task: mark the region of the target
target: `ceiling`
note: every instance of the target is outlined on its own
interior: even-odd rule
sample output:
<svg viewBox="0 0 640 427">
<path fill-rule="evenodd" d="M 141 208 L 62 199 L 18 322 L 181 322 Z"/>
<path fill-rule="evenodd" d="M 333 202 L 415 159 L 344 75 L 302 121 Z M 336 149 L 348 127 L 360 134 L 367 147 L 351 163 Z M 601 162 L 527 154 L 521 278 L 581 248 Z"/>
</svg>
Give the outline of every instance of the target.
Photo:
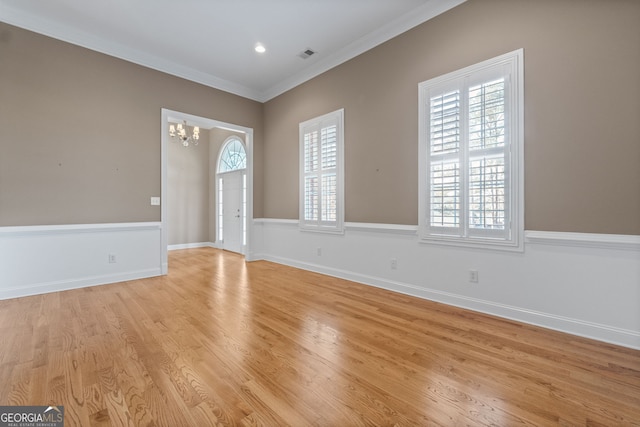
<svg viewBox="0 0 640 427">
<path fill-rule="evenodd" d="M 266 101 L 456 6 L 466 0 L 152 0 L 0 0 L 0 21 L 40 33 L 261 102 Z M 308 49 L 317 52 L 305 60 L 298 55 Z M 267 52 L 259 54 L 254 49 L 257 43 L 263 44 Z"/>
</svg>

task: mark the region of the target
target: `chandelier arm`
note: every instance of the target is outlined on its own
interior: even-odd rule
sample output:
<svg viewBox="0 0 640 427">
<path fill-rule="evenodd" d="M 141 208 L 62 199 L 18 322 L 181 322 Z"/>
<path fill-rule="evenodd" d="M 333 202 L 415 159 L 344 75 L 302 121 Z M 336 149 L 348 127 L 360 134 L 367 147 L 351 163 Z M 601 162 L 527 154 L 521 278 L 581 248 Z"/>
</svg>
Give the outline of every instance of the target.
<svg viewBox="0 0 640 427">
<path fill-rule="evenodd" d="M 197 126 L 193 126 L 191 135 L 188 134 L 188 128 L 187 121 L 183 119 L 183 122 L 176 125 L 170 125 L 169 130 L 169 134 L 173 142 L 180 141 L 184 147 L 189 147 L 189 145 L 197 146 L 198 144 L 200 128 Z"/>
</svg>

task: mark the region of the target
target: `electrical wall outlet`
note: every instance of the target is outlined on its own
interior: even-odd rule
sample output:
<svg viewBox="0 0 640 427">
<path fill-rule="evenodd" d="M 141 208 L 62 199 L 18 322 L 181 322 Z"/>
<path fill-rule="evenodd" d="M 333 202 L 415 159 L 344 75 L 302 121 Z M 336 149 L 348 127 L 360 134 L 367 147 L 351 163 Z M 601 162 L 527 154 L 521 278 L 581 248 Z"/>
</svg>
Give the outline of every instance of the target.
<svg viewBox="0 0 640 427">
<path fill-rule="evenodd" d="M 477 270 L 469 270 L 469 282 L 474 283 L 478 283 L 479 281 L 479 274 Z"/>
<path fill-rule="evenodd" d="M 395 258 L 391 258 L 390 261 L 390 268 L 394 270 L 398 269 L 397 268 L 397 259 Z"/>
<path fill-rule="evenodd" d="M 321 256 L 322 254 L 322 248 L 318 247 L 316 250 L 316 254 L 317 256 Z"/>
<path fill-rule="evenodd" d="M 116 257 L 116 255 L 114 254 L 109 254 L 108 257 L 108 262 L 111 263 L 115 263 L 117 262 Z"/>
</svg>

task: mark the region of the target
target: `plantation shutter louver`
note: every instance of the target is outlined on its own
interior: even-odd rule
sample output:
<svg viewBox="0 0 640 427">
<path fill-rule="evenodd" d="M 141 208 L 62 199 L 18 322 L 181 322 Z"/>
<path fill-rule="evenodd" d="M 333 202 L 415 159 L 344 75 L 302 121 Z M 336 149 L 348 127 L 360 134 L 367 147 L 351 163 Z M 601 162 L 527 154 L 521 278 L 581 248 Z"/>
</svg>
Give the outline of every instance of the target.
<svg viewBox="0 0 640 427">
<path fill-rule="evenodd" d="M 469 211 L 468 215 L 469 227 L 473 229 L 496 230 L 504 230 L 506 213 L 505 172 L 505 83 L 504 78 L 474 86 L 469 89 Z"/>
<path fill-rule="evenodd" d="M 432 97 L 430 101 L 430 146 L 431 162 L 430 167 L 431 181 L 430 200 L 431 204 L 430 221 L 431 226 L 457 229 L 460 224 L 460 193 L 461 189 L 460 176 L 460 94 L 458 90 Z"/>
<path fill-rule="evenodd" d="M 302 166 L 301 222 L 303 228 L 315 228 L 327 231 L 337 230 L 341 227 L 340 202 L 341 193 L 339 176 L 341 172 L 339 159 L 341 132 L 341 118 L 334 115 L 323 116 L 320 120 L 307 122 L 301 125 L 301 154 Z"/>
</svg>

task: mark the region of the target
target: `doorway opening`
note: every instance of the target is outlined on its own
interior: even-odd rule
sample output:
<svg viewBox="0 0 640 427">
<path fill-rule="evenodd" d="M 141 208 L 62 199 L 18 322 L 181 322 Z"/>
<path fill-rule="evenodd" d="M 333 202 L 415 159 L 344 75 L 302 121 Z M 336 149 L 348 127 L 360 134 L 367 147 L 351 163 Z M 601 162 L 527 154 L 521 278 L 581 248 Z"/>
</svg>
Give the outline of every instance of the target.
<svg viewBox="0 0 640 427">
<path fill-rule="evenodd" d="M 241 136 L 240 141 L 244 151 L 245 167 L 242 171 L 240 199 L 242 232 L 240 234 L 240 248 L 238 252 L 243 253 L 247 261 L 253 260 L 252 249 L 253 221 L 253 129 L 246 127 L 213 119 L 170 110 L 162 108 L 161 113 L 161 226 L 160 249 L 162 269 L 162 274 L 168 274 L 168 268 L 169 204 L 168 197 L 168 148 L 171 139 L 169 135 L 169 123 L 181 123 L 186 120 L 188 126 L 198 126 L 202 129 L 213 130 L 219 129 L 232 132 Z M 215 179 L 209 183 L 214 198 L 218 197 L 218 164 L 210 164 L 211 174 Z M 210 215 L 218 221 L 218 199 L 210 207 Z M 221 242 L 215 242 L 217 247 L 221 247 Z M 232 199 L 226 203 L 236 203 Z M 233 187 L 235 183 L 228 183 Z M 201 144 L 206 142 L 200 140 Z"/>
</svg>

